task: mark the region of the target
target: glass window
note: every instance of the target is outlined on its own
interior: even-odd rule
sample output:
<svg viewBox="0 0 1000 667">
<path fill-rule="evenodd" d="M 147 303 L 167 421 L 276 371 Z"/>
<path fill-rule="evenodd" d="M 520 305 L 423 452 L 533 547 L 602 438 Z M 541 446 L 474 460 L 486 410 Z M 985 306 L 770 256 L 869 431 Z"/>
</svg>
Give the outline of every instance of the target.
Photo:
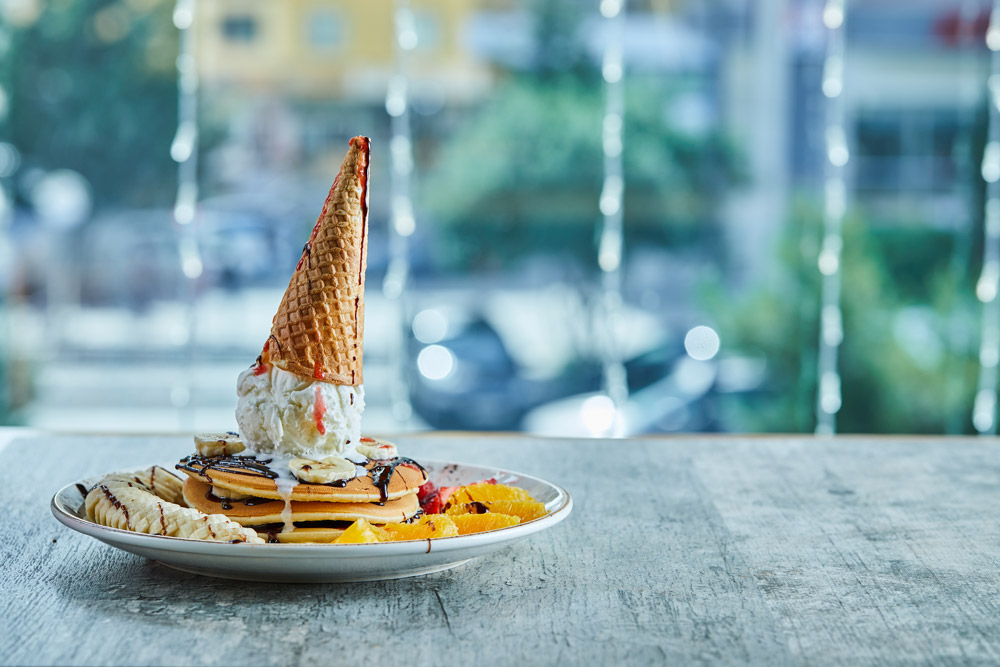
<svg viewBox="0 0 1000 667">
<path fill-rule="evenodd" d="M 309 44 L 315 48 L 322 50 L 326 50 L 340 46 L 344 38 L 343 20 L 339 14 L 329 9 L 321 8 L 313 8 L 307 14 L 305 30 Z"/>
<path fill-rule="evenodd" d="M 10 4 L 0 0 L 0 420 L 41 427 L 232 428 L 236 374 L 259 354 L 276 307 L 352 135 L 372 137 L 372 158 L 365 352 L 366 424 L 373 433 L 412 428 L 505 429 L 594 436 L 607 429 L 609 377 L 628 386 L 620 400 L 628 434 L 669 431 L 813 431 L 823 383 L 840 431 L 973 432 L 973 402 L 989 388 L 999 335 L 982 309 L 995 300 L 996 248 L 1000 150 L 997 145 L 986 29 L 990 13 L 966 1 L 846 3 L 844 21 L 813 0 L 703 2 L 694 0 L 581 3 L 562 0 L 414 0 L 411 16 L 389 4 L 343 0 L 199 2 L 180 41 L 171 2 L 88 3 L 83 0 Z M 622 250 L 606 224 L 620 213 Z"/>
<path fill-rule="evenodd" d="M 251 42 L 257 37 L 258 27 L 257 19 L 248 15 L 232 15 L 224 18 L 221 24 L 221 30 L 222 34 L 228 41 L 237 42 Z"/>
</svg>

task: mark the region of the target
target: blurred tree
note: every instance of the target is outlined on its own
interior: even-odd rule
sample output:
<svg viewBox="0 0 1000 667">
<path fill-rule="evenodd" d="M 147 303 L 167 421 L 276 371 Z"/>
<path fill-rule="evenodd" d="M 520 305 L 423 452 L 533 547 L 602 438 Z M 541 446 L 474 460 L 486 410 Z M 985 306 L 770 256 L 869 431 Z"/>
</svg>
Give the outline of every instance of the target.
<svg viewBox="0 0 1000 667">
<path fill-rule="evenodd" d="M 856 213 L 845 222 L 841 265 L 844 338 L 839 355 L 844 404 L 837 416 L 839 432 L 938 433 L 956 429 L 954 415 L 960 414 L 957 430 L 971 432 L 969 416 L 976 385 L 978 311 L 968 273 L 954 271 L 950 261 L 956 237 L 949 232 L 927 228 L 879 228 Z M 730 349 L 766 359 L 768 380 L 764 391 L 752 397 L 734 397 L 722 406 L 730 429 L 748 431 L 812 431 L 815 427 L 816 369 L 819 311 L 819 274 L 816 267 L 821 229 L 820 215 L 814 209 L 800 204 L 788 227 L 779 258 L 782 274 L 770 285 L 736 301 L 721 289 L 709 290 L 708 302 Z M 955 321 L 966 324 L 964 335 L 951 336 Z M 951 372 L 959 376 L 958 388 L 946 381 Z"/>
<path fill-rule="evenodd" d="M 592 256 L 603 167 L 602 136 L 603 92 L 601 75 L 579 36 L 580 21 L 585 15 L 577 3 L 551 0 L 539 4 L 536 20 L 536 52 L 532 63 L 500 84 L 493 97 L 443 144 L 426 174 L 423 190 L 425 207 L 445 231 L 440 240 L 441 263 L 452 268 L 506 264 L 530 251 L 580 258 Z M 688 133 L 672 125 L 668 106 L 678 95 L 698 91 L 703 82 L 696 76 L 630 74 L 627 78 L 624 135 L 626 242 L 672 246 L 714 234 L 715 210 L 722 188 L 737 176 L 735 152 L 718 133 Z"/>
<path fill-rule="evenodd" d="M 170 17 L 173 5 L 169 0 L 100 0 L 91 2 L 54 1 L 43 3 L 44 8 L 36 20 L 10 26 L 9 78 L 10 113 L 7 131 L 24 158 L 22 172 L 30 175 L 32 167 L 48 170 L 63 168 L 77 171 L 90 182 L 96 206 L 132 205 L 139 206 L 171 204 L 176 187 L 169 149 L 177 123 L 175 62 L 177 55 L 177 37 Z"/>
<path fill-rule="evenodd" d="M 975 297 L 975 284 L 981 271 L 985 185 L 979 171 L 987 141 L 987 109 L 985 99 L 954 151 L 955 165 L 964 176 L 972 219 L 953 231 L 929 224 L 930 220 L 881 220 L 859 206 L 844 226 L 844 248 L 841 262 L 844 339 L 839 353 L 844 405 L 836 418 L 840 432 L 972 433 L 971 412 L 978 379 L 981 305 Z M 815 426 L 817 325 L 819 318 L 819 275 L 816 267 L 822 223 L 817 207 L 800 201 L 793 212 L 778 259 L 782 276 L 772 284 L 737 301 L 720 289 L 709 290 L 708 301 L 732 350 L 763 356 L 769 365 L 767 390 L 747 401 L 737 398 L 724 406 L 730 429 L 752 431 L 812 431 Z"/>
</svg>

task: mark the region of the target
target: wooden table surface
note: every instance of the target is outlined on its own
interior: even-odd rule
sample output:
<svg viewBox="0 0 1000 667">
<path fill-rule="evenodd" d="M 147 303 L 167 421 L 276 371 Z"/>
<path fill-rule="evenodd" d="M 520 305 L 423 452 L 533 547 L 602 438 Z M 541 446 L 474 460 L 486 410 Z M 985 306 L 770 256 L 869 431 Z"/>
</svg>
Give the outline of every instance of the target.
<svg viewBox="0 0 1000 667">
<path fill-rule="evenodd" d="M 60 486 L 84 477 L 181 456 L 192 448 L 184 437 L 38 436 L 14 437 L 0 453 L 0 496 L 6 513 L 0 523 L 0 664 L 404 664 L 408 665 L 555 664 L 998 664 L 1000 657 L 1000 448 L 994 440 L 877 438 L 817 439 L 806 437 L 694 437 L 617 441 L 535 439 L 527 437 L 442 434 L 395 438 L 406 455 L 496 465 L 540 476 L 568 488 L 576 503 L 572 517 L 551 530 L 445 573 L 387 582 L 335 585 L 252 584 L 186 575 L 110 547 L 63 527 L 49 513 L 49 499 Z"/>
</svg>

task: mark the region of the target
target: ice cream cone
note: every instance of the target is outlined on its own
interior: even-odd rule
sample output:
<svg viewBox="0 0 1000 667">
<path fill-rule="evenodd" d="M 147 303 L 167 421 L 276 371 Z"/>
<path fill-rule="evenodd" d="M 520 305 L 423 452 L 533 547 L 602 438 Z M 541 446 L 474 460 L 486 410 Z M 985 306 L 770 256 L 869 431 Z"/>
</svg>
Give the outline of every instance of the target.
<svg viewBox="0 0 1000 667">
<path fill-rule="evenodd" d="M 363 382 L 362 369 L 364 325 L 364 289 L 367 253 L 369 138 L 359 136 L 352 139 L 340 172 L 335 180 L 273 320 L 271 334 L 264 348 L 261 364 L 271 363 L 283 370 L 334 384 L 357 386 Z"/>
</svg>

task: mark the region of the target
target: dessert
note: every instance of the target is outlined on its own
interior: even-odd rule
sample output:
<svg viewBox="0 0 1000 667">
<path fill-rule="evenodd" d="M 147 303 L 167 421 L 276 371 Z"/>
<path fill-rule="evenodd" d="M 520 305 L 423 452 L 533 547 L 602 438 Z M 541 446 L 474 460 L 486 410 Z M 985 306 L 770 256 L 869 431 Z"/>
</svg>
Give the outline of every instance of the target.
<svg viewBox="0 0 1000 667">
<path fill-rule="evenodd" d="M 394 444 L 361 437 L 361 418 L 364 407 L 363 364 L 364 305 L 370 144 L 367 138 L 355 136 L 280 302 L 260 356 L 237 380 L 239 432 L 196 439 L 197 453 L 184 458 L 176 467 L 188 476 L 182 490 L 187 505 L 206 513 L 221 514 L 246 526 L 253 526 L 271 541 L 299 541 L 293 534 L 307 528 L 313 536 L 334 537 L 359 518 L 378 525 L 408 521 L 421 511 L 415 494 L 426 481 L 424 469 L 413 460 L 399 457 Z"/>
<path fill-rule="evenodd" d="M 157 466 L 141 473 L 108 476 L 86 494 L 87 516 L 103 525 L 141 532 L 197 539 L 250 542 L 317 542 L 358 543 L 446 537 L 510 526 L 545 515 L 545 508 L 520 489 L 495 484 L 494 479 L 459 488 L 432 486 L 422 465 L 399 454 L 394 443 L 360 436 L 365 400 L 363 377 L 364 296 L 367 245 L 369 139 L 354 137 L 280 303 L 260 355 L 237 379 L 238 404 L 235 416 L 240 431 L 195 435 L 195 452 L 175 464 L 183 479 Z"/>
</svg>

